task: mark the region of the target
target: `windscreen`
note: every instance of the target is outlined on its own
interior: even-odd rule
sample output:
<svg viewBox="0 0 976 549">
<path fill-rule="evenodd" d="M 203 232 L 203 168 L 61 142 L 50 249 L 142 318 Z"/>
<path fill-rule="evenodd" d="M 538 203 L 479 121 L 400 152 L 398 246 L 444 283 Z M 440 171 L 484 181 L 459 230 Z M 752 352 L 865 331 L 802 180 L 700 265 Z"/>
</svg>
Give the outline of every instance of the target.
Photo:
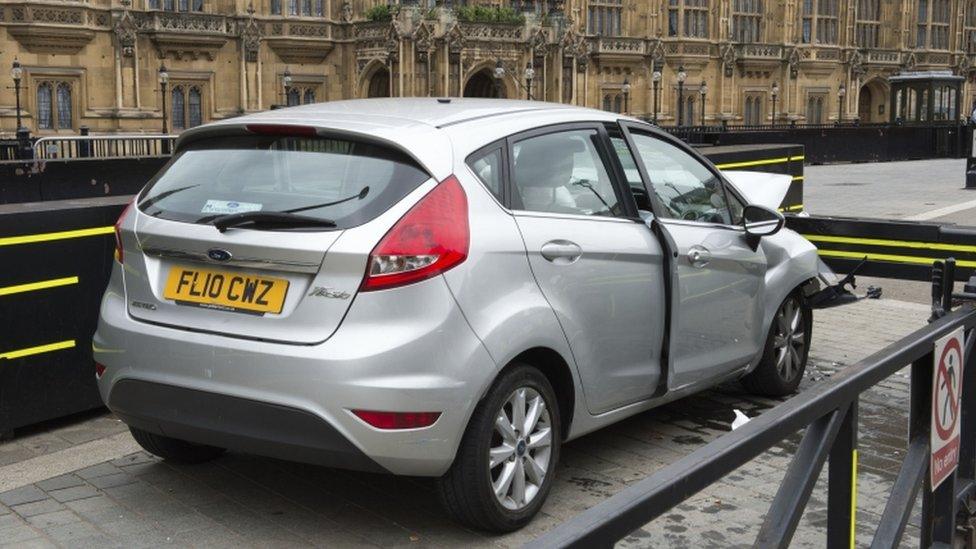
<svg viewBox="0 0 976 549">
<path fill-rule="evenodd" d="M 206 223 L 223 215 L 255 211 L 266 212 L 285 212 L 334 221 L 338 229 L 356 226 L 371 221 L 431 177 L 409 157 L 400 151 L 374 144 L 342 139 L 314 137 L 242 135 L 212 138 L 190 143 L 158 174 L 141 195 L 138 206 L 143 213 L 161 218 L 193 223 Z"/>
</svg>

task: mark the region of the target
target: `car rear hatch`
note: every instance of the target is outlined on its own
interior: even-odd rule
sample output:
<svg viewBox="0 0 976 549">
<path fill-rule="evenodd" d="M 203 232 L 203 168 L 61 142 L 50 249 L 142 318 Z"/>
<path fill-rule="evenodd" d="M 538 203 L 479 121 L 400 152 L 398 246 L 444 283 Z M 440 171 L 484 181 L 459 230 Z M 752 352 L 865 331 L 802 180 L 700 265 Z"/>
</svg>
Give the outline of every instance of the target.
<svg viewBox="0 0 976 549">
<path fill-rule="evenodd" d="M 393 147 L 346 138 L 324 137 L 297 128 L 249 126 L 249 132 L 212 136 L 186 144 L 138 197 L 135 206 L 120 224 L 126 295 L 130 315 L 138 320 L 184 329 L 238 337 L 302 344 L 322 342 L 336 330 L 360 286 L 371 249 L 388 227 L 368 227 L 412 193 L 432 177 L 409 156 Z"/>
</svg>

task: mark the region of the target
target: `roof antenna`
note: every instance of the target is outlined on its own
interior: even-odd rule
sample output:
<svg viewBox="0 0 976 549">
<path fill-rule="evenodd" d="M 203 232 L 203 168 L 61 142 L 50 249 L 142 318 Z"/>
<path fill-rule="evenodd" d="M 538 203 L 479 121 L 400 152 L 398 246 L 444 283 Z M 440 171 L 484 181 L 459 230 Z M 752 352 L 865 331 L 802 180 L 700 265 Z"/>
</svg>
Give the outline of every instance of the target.
<svg viewBox="0 0 976 549">
<path fill-rule="evenodd" d="M 437 101 L 441 104 L 449 104 L 451 103 L 451 99 L 449 98 L 438 98 Z"/>
</svg>

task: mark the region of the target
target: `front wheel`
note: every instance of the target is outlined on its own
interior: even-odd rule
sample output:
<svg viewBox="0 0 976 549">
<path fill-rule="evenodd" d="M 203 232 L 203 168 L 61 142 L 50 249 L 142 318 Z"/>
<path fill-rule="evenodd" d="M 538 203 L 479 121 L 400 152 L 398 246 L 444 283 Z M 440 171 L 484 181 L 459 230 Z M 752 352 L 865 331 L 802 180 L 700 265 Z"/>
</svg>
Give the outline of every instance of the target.
<svg viewBox="0 0 976 549">
<path fill-rule="evenodd" d="M 473 414 L 452 467 L 438 482 L 438 494 L 446 510 L 459 522 L 478 529 L 499 533 L 517 530 L 529 522 L 541 507 L 549 492 L 559 455 L 561 418 L 554 392 L 548 380 L 538 369 L 526 364 L 516 364 L 499 378 Z"/>
<path fill-rule="evenodd" d="M 760 362 L 756 369 L 742 379 L 743 385 L 753 393 L 768 396 L 784 396 L 796 392 L 806 368 L 812 331 L 812 310 L 798 294 L 792 294 L 784 300 L 774 316 Z"/>
</svg>

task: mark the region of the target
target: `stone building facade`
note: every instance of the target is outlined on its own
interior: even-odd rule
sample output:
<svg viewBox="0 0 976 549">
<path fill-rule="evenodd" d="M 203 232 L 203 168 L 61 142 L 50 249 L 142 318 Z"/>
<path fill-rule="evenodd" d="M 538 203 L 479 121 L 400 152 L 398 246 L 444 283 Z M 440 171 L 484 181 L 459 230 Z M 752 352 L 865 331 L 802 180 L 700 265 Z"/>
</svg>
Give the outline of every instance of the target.
<svg viewBox="0 0 976 549">
<path fill-rule="evenodd" d="M 656 111 L 661 124 L 677 123 L 681 87 L 681 119 L 687 124 L 726 122 L 733 124 L 778 122 L 887 121 L 890 90 L 886 78 L 904 70 L 947 70 L 966 77 L 961 102 L 965 114 L 975 102 L 976 0 L 466 0 L 402 0 L 391 7 L 383 0 L 0 0 L 0 134 L 8 136 L 15 130 L 15 92 L 8 71 L 16 59 L 22 65 L 21 94 L 23 124 L 37 136 L 76 133 L 83 125 L 95 132 L 159 132 L 165 123 L 172 131 L 277 105 L 373 96 L 484 96 L 527 97 L 652 116 Z M 169 76 L 164 102 L 158 74 L 162 65 Z M 678 84 L 679 68 L 686 78 Z"/>
</svg>

